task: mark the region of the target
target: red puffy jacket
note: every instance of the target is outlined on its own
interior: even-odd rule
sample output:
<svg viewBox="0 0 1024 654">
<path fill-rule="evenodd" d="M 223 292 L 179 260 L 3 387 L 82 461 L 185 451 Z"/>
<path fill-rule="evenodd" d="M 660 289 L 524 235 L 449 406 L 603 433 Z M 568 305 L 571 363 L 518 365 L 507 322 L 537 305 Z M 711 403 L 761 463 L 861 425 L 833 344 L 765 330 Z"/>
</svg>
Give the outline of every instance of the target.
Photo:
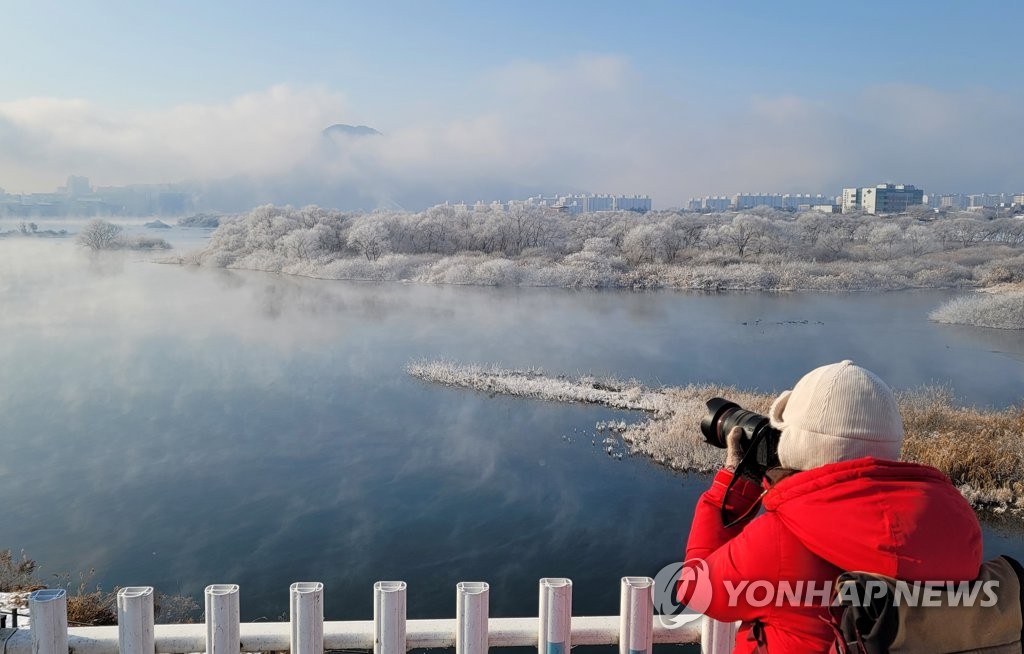
<svg viewBox="0 0 1024 654">
<path fill-rule="evenodd" d="M 717 474 L 710 488 L 699 499 L 687 544 L 683 579 L 704 573 L 710 578 L 710 604 L 703 613 L 719 621 L 742 621 L 734 652 L 754 652 L 760 639 L 770 653 L 827 653 L 833 639 L 824 593 L 843 570 L 878 573 L 909 581 L 966 581 L 977 576 L 982 560 L 981 528 L 971 508 L 945 475 L 929 466 L 864 457 L 793 474 L 764 491 L 762 514 L 729 529 L 723 527 L 720 511 L 724 492 L 733 475 L 725 469 Z M 741 477 L 733 488 L 738 502 L 731 508 L 742 513 L 763 491 L 756 484 Z M 683 603 L 703 604 L 692 596 L 698 583 L 680 583 L 677 599 Z M 794 601 L 791 596 L 801 588 L 818 590 Z"/>
</svg>

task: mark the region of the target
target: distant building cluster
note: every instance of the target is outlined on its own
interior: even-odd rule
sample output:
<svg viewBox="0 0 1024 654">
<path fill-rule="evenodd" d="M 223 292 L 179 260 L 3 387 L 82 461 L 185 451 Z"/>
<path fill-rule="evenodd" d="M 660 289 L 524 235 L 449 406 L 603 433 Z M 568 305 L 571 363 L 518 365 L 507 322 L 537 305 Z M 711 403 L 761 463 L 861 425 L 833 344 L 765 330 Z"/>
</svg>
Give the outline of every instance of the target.
<svg viewBox="0 0 1024 654">
<path fill-rule="evenodd" d="M 689 211 L 712 212 L 739 211 L 763 207 L 787 211 L 821 211 L 827 213 L 844 213 L 858 211 L 870 214 L 889 214 L 902 213 L 912 206 L 923 205 L 939 210 L 955 210 L 978 211 L 985 209 L 1016 208 L 1024 207 L 1024 193 L 976 194 L 936 194 L 926 195 L 922 189 L 906 184 L 883 183 L 870 187 L 856 187 L 844 188 L 839 196 L 767 193 L 751 194 L 742 193 L 731 196 L 708 196 L 691 198 L 687 206 Z"/>
<path fill-rule="evenodd" d="M 994 193 L 968 194 L 955 193 L 953 194 L 929 195 L 926 199 L 926 204 L 933 208 L 955 210 L 976 210 L 1002 208 L 1017 206 L 1024 206 L 1024 194 Z"/>
<path fill-rule="evenodd" d="M 800 211 L 815 210 L 831 213 L 837 211 L 836 200 L 833 196 L 801 194 L 759 193 L 755 194 L 740 193 L 732 196 L 706 196 L 702 198 L 691 198 L 687 208 L 692 211 L 706 211 L 710 212 L 737 211 L 765 207 L 781 210 Z"/>
<path fill-rule="evenodd" d="M 564 213 L 573 214 L 613 211 L 631 211 L 645 214 L 653 209 L 651 197 L 643 195 L 623 196 L 587 194 L 576 194 L 574 195 L 537 196 L 521 200 L 511 200 L 505 203 L 494 201 L 490 203 L 477 202 L 472 205 L 466 203 L 444 204 L 459 210 L 504 210 L 519 206 L 538 206 L 550 208 Z"/>
<path fill-rule="evenodd" d="M 67 178 L 66 185 L 51 193 L 9 194 L 0 188 L 0 216 L 18 217 L 22 218 L 76 216 L 116 216 L 181 215 L 193 210 L 194 199 L 191 194 L 175 190 L 169 185 L 137 185 L 122 187 L 93 187 L 88 178 L 74 175 Z"/>
</svg>

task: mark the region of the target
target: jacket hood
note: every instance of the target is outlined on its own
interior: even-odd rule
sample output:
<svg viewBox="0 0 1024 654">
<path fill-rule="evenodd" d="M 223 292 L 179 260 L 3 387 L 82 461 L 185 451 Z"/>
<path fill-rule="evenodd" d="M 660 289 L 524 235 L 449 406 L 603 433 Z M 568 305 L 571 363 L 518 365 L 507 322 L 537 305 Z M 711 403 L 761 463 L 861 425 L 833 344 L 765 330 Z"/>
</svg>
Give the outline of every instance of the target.
<svg viewBox="0 0 1024 654">
<path fill-rule="evenodd" d="M 865 571 L 910 581 L 957 581 L 973 579 L 977 575 L 982 559 L 982 543 L 980 525 L 971 507 L 945 475 L 938 470 L 924 465 L 865 457 L 859 459 L 826 465 L 786 477 L 770 488 L 764 498 L 764 510 L 776 513 L 781 522 L 813 553 L 845 571 Z"/>
</svg>

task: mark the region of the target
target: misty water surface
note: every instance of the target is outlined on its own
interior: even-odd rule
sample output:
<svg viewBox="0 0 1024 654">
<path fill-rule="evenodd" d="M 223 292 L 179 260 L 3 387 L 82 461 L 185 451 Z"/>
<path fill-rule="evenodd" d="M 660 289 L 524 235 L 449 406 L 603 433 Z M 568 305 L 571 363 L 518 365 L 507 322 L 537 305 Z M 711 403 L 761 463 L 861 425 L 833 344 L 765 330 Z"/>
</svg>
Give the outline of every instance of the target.
<svg viewBox="0 0 1024 654">
<path fill-rule="evenodd" d="M 925 316 L 951 292 L 832 295 L 705 295 L 452 287 L 328 282 L 263 274 L 157 265 L 136 253 L 86 254 L 68 241 L 36 242 L 22 239 L 0 241 L 0 504 L 3 508 L 2 548 L 24 549 L 44 564 L 43 574 L 95 568 L 103 586 L 148 584 L 164 591 L 198 594 L 209 583 L 240 583 L 243 619 L 276 618 L 287 612 L 287 584 L 301 580 L 323 580 L 329 619 L 371 617 L 371 583 L 384 578 L 408 580 L 410 617 L 451 617 L 455 582 L 489 580 L 493 615 L 528 615 L 536 610 L 536 580 L 543 576 L 571 576 L 576 614 L 610 614 L 618 611 L 618 579 L 624 575 L 649 575 L 681 555 L 694 503 L 707 478 L 674 474 L 635 457 L 617 461 L 592 442 L 595 421 L 643 417 L 591 407 L 516 400 L 427 385 L 406 376 L 402 365 L 416 357 L 543 367 L 550 373 L 611 373 L 661 384 L 713 381 L 766 390 L 785 389 L 813 366 L 850 357 L 900 388 L 947 383 L 964 402 L 1005 407 L 1024 397 L 1024 334 L 930 324 Z M 987 529 L 987 555 L 1022 550 L 1018 534 Z"/>
</svg>

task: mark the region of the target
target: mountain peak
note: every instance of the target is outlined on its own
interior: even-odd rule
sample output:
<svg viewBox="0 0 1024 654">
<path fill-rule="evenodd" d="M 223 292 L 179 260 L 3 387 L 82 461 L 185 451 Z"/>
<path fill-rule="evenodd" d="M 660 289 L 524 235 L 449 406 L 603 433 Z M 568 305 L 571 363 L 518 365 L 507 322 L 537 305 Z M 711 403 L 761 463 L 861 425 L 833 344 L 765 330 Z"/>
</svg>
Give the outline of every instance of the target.
<svg viewBox="0 0 1024 654">
<path fill-rule="evenodd" d="M 363 125 L 354 126 L 346 124 L 333 124 L 322 131 L 325 136 L 357 136 L 359 137 L 377 135 L 382 135 L 379 131 L 371 127 Z"/>
</svg>

